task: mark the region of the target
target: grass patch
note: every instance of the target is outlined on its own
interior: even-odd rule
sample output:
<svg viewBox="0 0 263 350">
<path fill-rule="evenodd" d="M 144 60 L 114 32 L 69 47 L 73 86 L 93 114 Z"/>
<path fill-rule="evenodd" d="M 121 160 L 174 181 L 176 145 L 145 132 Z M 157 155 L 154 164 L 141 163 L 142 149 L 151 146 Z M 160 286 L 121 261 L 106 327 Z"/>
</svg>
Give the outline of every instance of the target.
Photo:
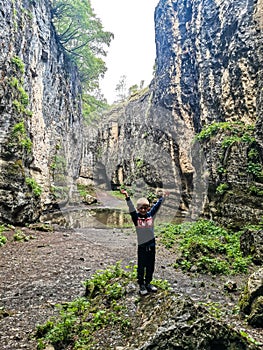
<svg viewBox="0 0 263 350">
<path fill-rule="evenodd" d="M 30 240 L 35 238 L 35 237 L 31 235 L 27 235 L 23 232 L 20 230 L 15 230 L 13 237 L 13 240 L 16 242 L 26 242 Z"/>
<path fill-rule="evenodd" d="M 241 232 L 234 232 L 228 231 L 223 228 L 218 226 L 211 221 L 204 220 L 200 220 L 194 223 L 184 223 L 179 225 L 167 224 L 163 224 L 156 227 L 157 236 L 159 236 L 162 243 L 168 248 L 179 252 L 180 257 L 176 261 L 174 266 L 190 271 L 193 266 L 201 273 L 223 274 L 227 275 L 241 273 L 246 273 L 251 262 L 251 257 L 243 257 L 240 248 L 240 240 Z"/>
<path fill-rule="evenodd" d="M 111 195 L 116 198 L 119 199 L 124 200 L 125 197 L 124 196 L 121 192 L 120 194 L 120 191 L 112 191 L 114 190 L 110 191 L 110 195 Z"/>
<path fill-rule="evenodd" d="M 7 241 L 7 238 L 3 235 L 3 231 L 4 232 L 8 229 L 5 227 L 6 226 L 1 224 L 0 227 L 0 247 L 4 245 Z"/>
</svg>

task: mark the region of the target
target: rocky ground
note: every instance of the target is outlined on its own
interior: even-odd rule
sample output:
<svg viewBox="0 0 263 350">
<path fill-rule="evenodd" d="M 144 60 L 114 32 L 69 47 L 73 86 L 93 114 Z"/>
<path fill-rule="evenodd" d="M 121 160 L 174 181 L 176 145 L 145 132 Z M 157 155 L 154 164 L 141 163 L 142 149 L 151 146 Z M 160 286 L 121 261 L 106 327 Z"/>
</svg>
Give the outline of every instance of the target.
<svg viewBox="0 0 263 350">
<path fill-rule="evenodd" d="M 12 241 L 13 231 L 8 232 L 9 239 L 8 243 L 0 249 L 0 288 L 1 293 L 0 316 L 0 338 L 1 350 L 9 350 L 36 349 L 36 342 L 33 337 L 36 326 L 43 323 L 54 314 L 54 304 L 66 301 L 70 301 L 84 294 L 84 287 L 82 282 L 90 276 L 98 269 L 102 269 L 121 260 L 123 265 L 136 263 L 136 239 L 133 229 L 91 228 L 68 230 L 59 229 L 53 232 L 40 232 L 26 228 L 21 231 L 32 238 L 27 241 Z M 214 303 L 219 303 L 224 310 L 223 316 L 228 322 L 245 331 L 256 340 L 263 342 L 263 329 L 254 330 L 246 326 L 233 311 L 246 280 L 246 276 L 236 276 L 232 278 L 237 284 L 238 288 L 236 292 L 228 293 L 224 290 L 224 285 L 228 278 L 184 273 L 175 269 L 171 266 L 176 257 L 159 244 L 158 246 L 155 277 L 169 280 L 178 298 L 182 298 L 186 295 L 190 295 L 195 302 Z"/>
</svg>

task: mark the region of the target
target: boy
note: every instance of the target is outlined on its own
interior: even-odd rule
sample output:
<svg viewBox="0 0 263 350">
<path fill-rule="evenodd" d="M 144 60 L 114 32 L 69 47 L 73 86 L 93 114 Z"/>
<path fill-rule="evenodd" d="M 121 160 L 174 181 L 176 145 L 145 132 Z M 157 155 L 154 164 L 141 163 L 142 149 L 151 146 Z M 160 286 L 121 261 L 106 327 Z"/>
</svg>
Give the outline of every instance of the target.
<svg viewBox="0 0 263 350">
<path fill-rule="evenodd" d="M 145 198 L 140 198 L 137 202 L 136 209 L 126 190 L 121 190 L 121 193 L 125 195 L 130 214 L 136 229 L 138 245 L 138 258 L 137 279 L 140 289 L 139 291 L 141 295 L 146 295 L 150 292 L 157 292 L 157 288 L 151 284 L 152 279 L 155 265 L 155 248 L 154 225 L 154 218 L 165 198 L 169 193 L 165 191 L 164 196 L 160 197 L 156 204 L 155 204 L 150 208 L 149 201 Z"/>
</svg>

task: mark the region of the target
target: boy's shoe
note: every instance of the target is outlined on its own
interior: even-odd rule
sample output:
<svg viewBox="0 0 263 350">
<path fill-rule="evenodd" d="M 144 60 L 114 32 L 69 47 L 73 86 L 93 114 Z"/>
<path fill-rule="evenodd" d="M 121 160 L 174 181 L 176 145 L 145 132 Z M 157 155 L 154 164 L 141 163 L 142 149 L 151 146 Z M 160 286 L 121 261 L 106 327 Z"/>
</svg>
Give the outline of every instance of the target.
<svg viewBox="0 0 263 350">
<path fill-rule="evenodd" d="M 140 295 L 144 295 L 143 296 L 148 294 L 148 292 L 145 286 L 146 285 L 140 285 L 140 287 L 139 291 Z"/>
<path fill-rule="evenodd" d="M 157 288 L 153 285 L 152 284 L 148 284 L 147 286 L 146 284 L 146 288 L 148 292 L 153 292 L 153 293 L 157 292 Z"/>
</svg>

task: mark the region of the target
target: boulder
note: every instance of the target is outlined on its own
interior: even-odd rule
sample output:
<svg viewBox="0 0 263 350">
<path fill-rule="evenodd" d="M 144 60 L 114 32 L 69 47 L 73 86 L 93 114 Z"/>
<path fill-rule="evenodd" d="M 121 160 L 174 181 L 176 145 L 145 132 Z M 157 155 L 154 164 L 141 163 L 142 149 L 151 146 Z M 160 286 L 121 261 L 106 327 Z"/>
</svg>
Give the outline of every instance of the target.
<svg viewBox="0 0 263 350">
<path fill-rule="evenodd" d="M 199 306 L 197 306 L 190 300 L 186 301 L 177 301 L 177 306 L 174 310 L 174 313 L 164 325 L 158 328 L 157 332 L 139 349 L 142 350 L 163 350 L 175 349 L 178 350 L 211 350 L 252 349 L 259 349 L 256 345 L 249 344 L 248 340 L 240 335 L 239 333 L 226 324 L 219 320 L 214 318 L 208 314 L 206 310 Z"/>
<path fill-rule="evenodd" d="M 263 268 L 262 268 L 253 273 L 249 278 L 243 294 L 242 295 L 240 301 L 240 311 L 242 316 L 248 315 L 248 322 L 251 326 L 255 327 L 259 327 L 263 328 Z"/>
<path fill-rule="evenodd" d="M 241 235 L 240 240 L 240 247 L 242 252 L 244 256 L 248 256 L 251 255 L 252 257 L 253 262 L 258 265 L 262 265 L 263 261 L 263 230 L 256 230 L 248 229 Z"/>
</svg>

